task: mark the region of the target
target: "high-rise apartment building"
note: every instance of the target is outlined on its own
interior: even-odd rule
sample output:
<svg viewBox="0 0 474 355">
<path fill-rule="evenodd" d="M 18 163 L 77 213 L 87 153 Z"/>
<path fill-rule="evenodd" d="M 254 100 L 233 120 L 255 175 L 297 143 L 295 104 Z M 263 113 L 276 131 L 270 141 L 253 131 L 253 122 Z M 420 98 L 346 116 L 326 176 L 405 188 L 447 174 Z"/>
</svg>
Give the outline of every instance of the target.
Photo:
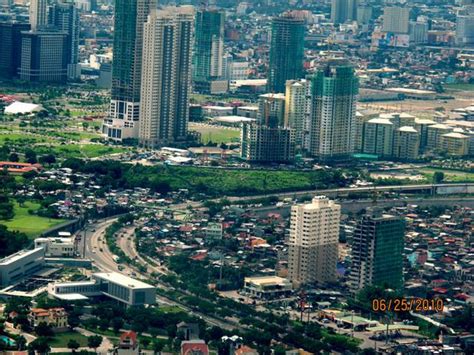
<svg viewBox="0 0 474 355">
<path fill-rule="evenodd" d="M 400 217 L 384 214 L 380 211 L 369 210 L 360 220 L 357 225 L 353 235 L 351 248 L 352 252 L 352 261 L 350 274 L 349 276 L 350 288 L 353 292 L 357 292 L 365 287 L 375 285 L 390 288 L 399 288 L 403 286 L 403 252 L 404 244 L 405 224 L 404 220 Z"/>
<path fill-rule="evenodd" d="M 286 80 L 299 79 L 303 78 L 304 44 L 305 25 L 304 20 L 295 17 L 290 13 L 286 13 L 278 17 L 275 17 L 272 21 L 271 43 L 268 79 L 268 91 L 275 93 L 285 93 Z"/>
<path fill-rule="evenodd" d="M 181 7 L 167 7 L 160 10 L 152 10 L 144 27 L 144 36 L 140 118 L 139 125 L 139 143 L 149 147 L 153 147 L 185 140 L 187 136 L 187 127 L 189 112 L 189 104 L 192 76 L 191 68 L 192 60 L 192 46 L 194 11 L 193 6 L 185 6 Z"/>
<path fill-rule="evenodd" d="M 47 7 L 48 1 L 46 0 L 31 0 L 30 3 L 29 13 L 31 29 L 33 31 L 40 29 L 48 24 L 48 11 Z"/>
<path fill-rule="evenodd" d="M 155 0 L 116 0 L 114 18 L 114 36 L 111 102 L 108 116 L 104 121 L 103 132 L 109 139 L 118 140 L 138 137 L 138 126 L 140 103 L 143 39 L 143 27 L 151 8 L 155 6 Z"/>
<path fill-rule="evenodd" d="M 418 159 L 419 155 L 420 148 L 420 136 L 418 131 L 414 127 L 408 126 L 403 126 L 396 130 L 394 134 L 394 140 L 393 157 L 402 160 L 414 160 Z"/>
<path fill-rule="evenodd" d="M 348 159 L 355 151 L 357 125 L 356 108 L 359 86 L 359 81 L 354 72 L 354 68 L 345 60 L 330 60 L 321 66 L 313 77 L 312 88 L 313 95 L 310 140 L 310 153 L 323 161 L 342 159 Z"/>
<path fill-rule="evenodd" d="M 22 32 L 30 30 L 30 25 L 26 23 L 21 23 L 11 21 L 7 22 L 0 22 L 0 77 L 9 78 L 17 77 L 18 70 L 21 64 Z"/>
<path fill-rule="evenodd" d="M 223 78 L 224 40 L 224 29 L 225 13 L 221 11 L 206 9 L 197 11 L 195 22 L 195 37 L 193 63 L 193 80 L 197 89 L 202 88 L 200 91 L 210 91 L 206 89 L 213 80 L 217 80 Z"/>
<path fill-rule="evenodd" d="M 291 221 L 289 241 L 288 262 L 288 276 L 291 281 L 296 284 L 304 284 L 334 282 L 336 279 L 336 271 L 338 256 L 339 225 L 341 212 L 341 206 L 324 197 L 320 196 L 314 198 L 311 203 L 298 205 L 293 206 L 291 210 Z"/>
<path fill-rule="evenodd" d="M 410 10 L 408 7 L 396 6 L 384 7 L 383 20 L 383 26 L 382 28 L 383 32 L 386 32 L 398 34 L 409 34 L 409 22 Z"/>
<path fill-rule="evenodd" d="M 22 32 L 21 59 L 20 69 L 18 75 L 21 80 L 32 82 L 52 82 L 63 83 L 67 81 L 68 50 L 67 33 L 54 29 L 44 29 L 41 30 Z"/>
<path fill-rule="evenodd" d="M 268 126 L 273 127 L 283 127 L 285 124 L 285 95 L 280 93 L 275 94 L 271 93 L 263 94 L 259 96 L 258 114 L 257 115 L 258 123 Z"/>
<path fill-rule="evenodd" d="M 331 5 L 331 22 L 335 24 L 341 24 L 347 21 L 357 21 L 357 14 L 358 0 L 332 0 Z"/>
<path fill-rule="evenodd" d="M 459 11 L 456 18 L 456 35 L 455 39 L 457 45 L 461 46 L 470 45 L 474 45 L 474 6 L 468 6 Z"/>
<path fill-rule="evenodd" d="M 363 135 L 362 152 L 364 153 L 377 155 L 381 157 L 388 157 L 392 156 L 393 142 L 393 123 L 387 118 L 382 118 L 374 118 L 369 120 L 363 124 Z"/>
<path fill-rule="evenodd" d="M 79 60 L 79 34 L 80 30 L 79 25 L 79 16 L 77 8 L 73 2 L 58 2 L 53 4 L 49 11 L 49 24 L 62 31 L 67 33 L 68 69 L 68 77 L 71 79 L 77 79 L 80 75 L 80 68 L 78 64 Z"/>
<path fill-rule="evenodd" d="M 301 79 L 303 80 L 290 80 L 286 82 L 285 105 L 285 125 L 295 130 L 295 144 L 301 150 L 307 148 L 307 139 L 309 136 L 309 127 L 311 112 L 311 80 Z"/>
</svg>

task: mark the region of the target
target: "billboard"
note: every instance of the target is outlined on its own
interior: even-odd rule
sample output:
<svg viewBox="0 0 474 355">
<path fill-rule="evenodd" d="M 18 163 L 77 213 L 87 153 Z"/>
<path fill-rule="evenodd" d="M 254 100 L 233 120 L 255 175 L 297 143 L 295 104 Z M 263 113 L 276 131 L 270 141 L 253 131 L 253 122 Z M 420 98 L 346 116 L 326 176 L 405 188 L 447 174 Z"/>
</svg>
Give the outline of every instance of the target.
<svg viewBox="0 0 474 355">
<path fill-rule="evenodd" d="M 410 43 L 410 38 L 408 34 L 397 34 L 390 32 L 374 32 L 372 36 L 372 45 L 380 48 L 387 47 L 391 47 L 408 48 Z"/>
</svg>

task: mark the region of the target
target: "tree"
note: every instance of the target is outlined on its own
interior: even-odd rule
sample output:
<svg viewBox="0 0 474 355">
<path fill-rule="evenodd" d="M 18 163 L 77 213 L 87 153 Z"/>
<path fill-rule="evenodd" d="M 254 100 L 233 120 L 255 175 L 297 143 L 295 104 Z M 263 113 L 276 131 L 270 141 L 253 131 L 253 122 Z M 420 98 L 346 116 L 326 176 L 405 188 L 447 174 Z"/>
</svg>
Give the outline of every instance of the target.
<svg viewBox="0 0 474 355">
<path fill-rule="evenodd" d="M 25 153 L 25 159 L 28 163 L 32 164 L 36 164 L 37 162 L 37 155 L 35 151 L 31 149 L 26 149 L 24 155 Z"/>
<path fill-rule="evenodd" d="M 123 327 L 124 323 L 123 319 L 118 317 L 116 317 L 112 319 L 112 325 L 113 329 L 116 334 L 119 333 L 120 329 Z"/>
<path fill-rule="evenodd" d="M 444 181 L 445 176 L 443 172 L 441 172 L 435 171 L 433 175 L 433 182 L 434 184 L 438 184 Z"/>
<path fill-rule="evenodd" d="M 20 337 L 16 338 L 16 343 L 19 351 L 21 351 L 25 349 L 27 342 L 25 337 L 23 336 L 18 336 Z"/>
<path fill-rule="evenodd" d="M 51 154 L 46 154 L 48 155 L 44 155 L 39 158 L 40 163 L 50 165 L 50 164 L 54 164 L 56 162 L 56 158 L 55 155 Z"/>
<path fill-rule="evenodd" d="M 164 343 L 160 341 L 156 340 L 155 340 L 152 345 L 153 350 L 155 355 L 160 353 L 163 349 L 164 347 Z"/>
<path fill-rule="evenodd" d="M 89 123 L 87 122 L 83 122 L 82 125 L 84 131 L 86 131 L 88 129 L 89 125 Z"/>
<path fill-rule="evenodd" d="M 75 353 L 76 351 L 80 346 L 80 345 L 76 340 L 72 339 L 70 339 L 67 344 L 67 347 L 72 350 L 72 353 Z"/>
<path fill-rule="evenodd" d="M 28 349 L 29 350 L 35 351 L 39 353 L 40 354 L 47 354 L 49 353 L 51 349 L 49 345 L 48 344 L 48 339 L 43 337 L 39 337 L 29 344 Z"/>
<path fill-rule="evenodd" d="M 52 329 L 51 326 L 44 322 L 40 322 L 35 328 L 35 333 L 40 337 L 48 337 L 53 335 L 54 334 Z"/>
<path fill-rule="evenodd" d="M 88 347 L 93 348 L 96 353 L 97 353 L 97 349 L 101 344 L 103 339 L 101 336 L 97 335 L 92 335 L 94 336 L 89 336 L 87 339 L 88 343 Z"/>
<path fill-rule="evenodd" d="M 19 155 L 16 153 L 11 153 L 9 156 L 8 160 L 11 162 L 19 162 Z"/>
</svg>

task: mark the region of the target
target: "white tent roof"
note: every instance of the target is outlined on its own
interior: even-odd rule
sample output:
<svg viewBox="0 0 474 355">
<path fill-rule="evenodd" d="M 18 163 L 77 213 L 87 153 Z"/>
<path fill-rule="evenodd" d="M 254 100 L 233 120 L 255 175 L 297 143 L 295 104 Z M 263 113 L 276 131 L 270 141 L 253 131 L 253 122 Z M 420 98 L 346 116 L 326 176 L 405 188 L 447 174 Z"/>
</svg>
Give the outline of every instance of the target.
<svg viewBox="0 0 474 355">
<path fill-rule="evenodd" d="M 39 105 L 30 103 L 25 103 L 17 101 L 16 101 L 11 104 L 5 108 L 5 114 L 23 114 L 35 112 L 39 111 L 43 108 Z"/>
</svg>

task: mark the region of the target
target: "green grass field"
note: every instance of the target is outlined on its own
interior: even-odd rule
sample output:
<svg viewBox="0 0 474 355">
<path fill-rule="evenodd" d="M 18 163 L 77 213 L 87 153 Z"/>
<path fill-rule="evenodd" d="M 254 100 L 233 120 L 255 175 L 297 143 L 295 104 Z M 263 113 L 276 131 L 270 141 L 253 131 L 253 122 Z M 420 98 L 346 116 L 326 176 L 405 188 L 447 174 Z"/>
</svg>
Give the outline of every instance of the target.
<svg viewBox="0 0 474 355">
<path fill-rule="evenodd" d="M 118 147 L 106 146 L 98 144 L 67 144 L 63 145 L 59 145 L 48 147 L 40 147 L 36 150 L 38 154 L 44 154 L 51 153 L 55 155 L 60 158 L 93 158 L 101 156 L 125 152 L 127 149 L 122 147 Z"/>
<path fill-rule="evenodd" d="M 445 176 L 444 181 L 447 182 L 474 182 L 474 173 L 472 173 L 461 171 L 441 169 L 429 168 L 424 169 L 420 169 L 420 173 L 424 175 L 428 181 L 432 181 L 433 174 L 436 172 L 443 172 Z"/>
<path fill-rule="evenodd" d="M 68 332 L 60 333 L 56 334 L 54 338 L 50 339 L 48 343 L 51 347 L 52 348 L 67 348 L 67 343 L 72 339 L 77 341 L 80 345 L 80 347 L 87 347 L 88 343 L 87 342 L 87 337 L 77 332 L 69 331 Z"/>
<path fill-rule="evenodd" d="M 223 127 L 213 126 L 207 126 L 192 124 L 190 124 L 190 130 L 195 131 L 201 133 L 201 141 L 204 145 L 210 142 L 221 144 L 221 143 L 240 142 L 240 130 L 227 128 Z"/>
<path fill-rule="evenodd" d="M 16 202 L 14 206 L 15 217 L 11 220 L 0 220 L 0 224 L 6 225 L 9 230 L 14 230 L 25 233 L 28 237 L 32 238 L 38 236 L 43 232 L 65 221 L 61 219 L 51 219 L 29 214 L 28 210 L 37 211 L 40 207 L 39 203 L 30 202 L 26 202 L 22 208 Z"/>
<path fill-rule="evenodd" d="M 25 144 L 30 144 L 50 142 L 52 139 L 42 136 L 29 134 L 15 133 L 9 132 L 2 129 L 0 132 L 0 146 L 8 142 L 16 144 L 20 143 Z"/>
<path fill-rule="evenodd" d="M 468 84 L 461 83 L 457 84 L 445 84 L 444 87 L 446 90 L 463 91 L 474 91 L 474 84 Z"/>
</svg>

